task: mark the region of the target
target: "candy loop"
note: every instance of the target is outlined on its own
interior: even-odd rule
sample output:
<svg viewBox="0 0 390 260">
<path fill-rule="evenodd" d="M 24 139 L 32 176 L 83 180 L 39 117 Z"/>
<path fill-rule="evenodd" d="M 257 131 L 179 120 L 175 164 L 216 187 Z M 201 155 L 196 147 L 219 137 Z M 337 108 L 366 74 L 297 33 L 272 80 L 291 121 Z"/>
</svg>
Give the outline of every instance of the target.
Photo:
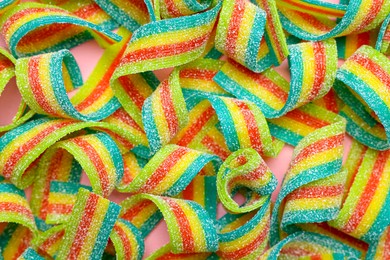
<svg viewBox="0 0 390 260">
<path fill-rule="evenodd" d="M 180 193 L 191 181 L 208 163 L 213 162 L 218 167 L 221 162 L 218 157 L 195 150 L 175 145 L 166 145 L 158 151 L 135 177 L 127 183 L 122 183 L 118 190 L 131 193 L 144 193 L 167 196 L 174 196 Z"/>
<path fill-rule="evenodd" d="M 219 169 L 217 177 L 217 189 L 219 198 L 226 209 L 235 213 L 243 213 L 252 211 L 264 205 L 269 198 L 269 196 L 276 187 L 277 183 L 276 179 L 259 154 L 253 149 L 248 148 L 239 150 L 231 154 L 224 162 Z M 240 190 L 243 189 L 247 192 L 247 201 L 241 206 L 232 199 L 232 194 Z"/>
<path fill-rule="evenodd" d="M 299 256 L 303 257 L 305 256 L 310 257 L 321 258 L 330 258 L 338 259 L 351 258 L 360 259 L 361 254 L 357 250 L 331 238 L 323 235 L 309 232 L 297 232 L 287 237 L 283 240 L 269 249 L 265 254 L 260 257 L 260 259 L 269 260 L 275 260 L 279 258 L 279 256 L 283 256 L 287 258 L 292 257 L 297 257 L 295 252 L 299 252 Z"/>
<path fill-rule="evenodd" d="M 218 248 L 218 240 L 217 233 L 212 220 L 204 209 L 199 205 L 193 201 L 183 200 L 146 194 L 141 194 L 132 196 L 121 203 L 122 209 L 120 217 L 131 222 L 139 209 L 133 207 L 138 204 L 152 203 L 157 206 L 161 212 L 168 227 L 168 231 L 171 241 L 170 245 L 173 253 L 187 253 L 210 252 L 215 252 Z"/>
<path fill-rule="evenodd" d="M 349 173 L 348 179 L 350 180 L 348 187 L 344 194 L 344 200 L 340 212 L 336 218 L 328 223 L 332 226 L 349 235 L 367 242 L 373 245 L 379 238 L 381 233 L 390 223 L 386 216 L 389 214 L 390 192 L 390 186 L 388 181 L 390 160 L 390 151 L 376 151 L 354 141 L 347 162 Z"/>
<path fill-rule="evenodd" d="M 16 57 L 30 56 L 36 54 L 51 51 L 61 50 L 60 49 L 73 47 L 77 43 L 70 41 L 74 36 L 80 32 L 80 28 L 87 28 L 92 30 L 95 36 L 103 42 L 110 44 L 120 40 L 121 37 L 101 27 L 75 16 L 63 9 L 53 6 L 34 3 L 23 3 L 12 9 L 2 16 L 0 22 L 2 34 L 5 36 L 6 42 L 12 54 Z M 54 23 L 62 24 L 63 29 L 55 33 L 46 31 Z M 31 45 L 31 42 L 36 42 L 38 39 L 40 44 Z M 39 38 L 34 40 L 30 37 Z M 38 36 L 42 33 L 42 37 Z"/>
<path fill-rule="evenodd" d="M 363 46 L 340 67 L 337 73 L 337 79 L 335 83 L 334 88 L 337 93 L 347 106 L 341 113 L 348 121 L 347 131 L 356 139 L 366 145 L 374 149 L 381 150 L 389 149 L 390 123 L 390 114 L 388 94 L 389 92 L 388 86 L 390 81 L 390 66 L 388 65 L 389 59 L 378 51 L 369 46 Z"/>
<path fill-rule="evenodd" d="M 361 33 L 372 29 L 378 26 L 385 18 L 390 11 L 390 3 L 386 1 L 363 0 L 358 2 L 349 2 L 348 6 L 336 5 L 332 5 L 331 9 L 331 13 L 327 14 L 328 17 L 324 18 L 323 15 L 316 15 L 321 12 L 326 14 L 326 10 L 318 5 L 317 1 L 313 2 L 315 8 L 320 9 L 315 15 L 299 11 L 294 8 L 279 5 L 279 15 L 284 28 L 291 34 L 303 40 L 316 41 L 353 34 Z M 300 0 L 298 1 L 281 1 L 290 3 L 294 2 L 298 5 L 302 3 L 305 5 L 309 2 L 305 0 Z M 331 18 L 341 17 L 339 16 L 346 10 L 340 21 L 336 22 Z"/>
<path fill-rule="evenodd" d="M 116 204 L 100 196 L 90 192 L 84 189 L 80 189 L 77 197 L 77 201 L 75 205 L 69 220 L 65 227 L 65 234 L 59 247 L 59 250 L 56 259 L 67 259 L 71 258 L 76 259 L 101 259 L 103 253 L 106 245 L 110 234 L 117 220 L 121 208 Z"/>
<path fill-rule="evenodd" d="M 339 172 L 342 164 L 343 146 L 346 122 L 343 119 L 338 122 L 324 127 L 311 133 L 301 140 L 299 144 L 294 148 L 293 159 L 290 164 L 288 171 L 283 180 L 282 186 L 277 198 L 274 209 L 273 208 L 271 231 L 270 235 L 271 239 L 271 245 L 276 244 L 280 239 L 281 235 L 280 231 L 282 219 L 285 213 L 285 206 L 283 202 L 288 199 L 288 195 L 292 193 L 299 188 L 307 184 L 323 179 L 333 175 Z M 293 215 L 305 214 L 305 207 L 291 208 L 288 214 Z M 334 196 L 336 196 L 336 201 L 340 201 L 340 194 L 344 191 L 341 189 L 336 189 Z M 326 190 L 326 186 L 319 187 L 319 194 Z M 343 181 L 337 178 L 335 182 L 339 183 Z M 302 197 L 310 197 L 310 192 Z M 305 221 L 310 222 L 310 219 Z M 321 182 L 316 184 L 321 184 Z"/>
<path fill-rule="evenodd" d="M 223 259 L 244 259 L 248 257 L 258 257 L 263 254 L 268 245 L 269 240 L 270 218 L 270 199 L 268 198 L 263 206 L 258 210 L 243 214 L 227 214 L 218 220 L 218 226 L 219 248 L 217 255 Z"/>
<path fill-rule="evenodd" d="M 288 56 L 290 67 L 291 77 L 290 88 L 288 82 L 274 70 L 270 69 L 260 74 L 255 73 L 231 61 L 222 66 L 221 71 L 214 77 L 214 81 L 218 83 L 225 90 L 238 98 L 248 100 L 254 102 L 262 111 L 266 118 L 272 118 L 279 117 L 296 108 L 306 104 L 325 95 L 331 88 L 336 75 L 337 63 L 337 51 L 334 39 L 321 42 L 309 42 L 292 45 L 289 46 L 290 55 Z"/>
<path fill-rule="evenodd" d="M 278 21 L 278 15 L 276 9 L 275 1 L 253 1 L 259 3 L 259 7 L 249 1 L 239 0 L 233 1 L 224 1 L 222 7 L 217 27 L 215 43 L 216 49 L 242 65 L 255 72 L 261 72 L 273 65 L 279 65 L 287 55 L 288 51 L 281 25 Z M 266 21 L 267 16 L 270 18 Z M 261 6 L 265 11 L 260 8 Z"/>
<path fill-rule="evenodd" d="M 27 187 L 33 182 L 36 175 L 33 171 L 27 171 L 28 167 L 49 147 L 62 138 L 69 134 L 88 127 L 93 127 L 113 135 L 114 140 L 118 135 L 121 140 L 127 143 L 133 148 L 139 144 L 138 138 L 118 125 L 102 122 L 82 122 L 66 119 L 58 119 L 43 118 L 31 121 L 8 132 L 0 138 L 0 150 L 3 156 L 0 159 L 0 172 L 6 179 L 10 179 L 17 187 Z"/>
<path fill-rule="evenodd" d="M 112 231 L 110 235 L 110 238 L 114 245 L 117 259 L 122 259 L 126 260 L 137 259 L 139 260 L 142 259 L 144 252 L 144 242 L 138 229 L 128 221 L 122 219 L 118 219 L 114 226 Z"/>
</svg>

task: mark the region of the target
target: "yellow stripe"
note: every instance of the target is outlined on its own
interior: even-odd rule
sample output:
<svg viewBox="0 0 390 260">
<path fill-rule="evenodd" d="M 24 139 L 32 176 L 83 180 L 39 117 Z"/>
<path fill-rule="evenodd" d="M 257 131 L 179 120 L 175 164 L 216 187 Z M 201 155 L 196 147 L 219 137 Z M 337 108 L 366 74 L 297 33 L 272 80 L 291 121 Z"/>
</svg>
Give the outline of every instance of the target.
<svg viewBox="0 0 390 260">
<path fill-rule="evenodd" d="M 93 103 L 83 109 L 84 110 L 78 111 L 84 114 L 90 114 L 98 111 L 104 107 L 114 96 L 114 94 L 111 88 L 109 86 L 98 98 L 93 101 Z"/>
<path fill-rule="evenodd" d="M 164 114 L 164 110 L 161 101 L 161 97 L 159 89 L 157 89 L 153 95 L 152 97 L 151 108 L 153 117 L 154 117 L 156 129 L 158 132 L 159 137 L 160 135 L 160 140 L 161 144 L 164 144 L 165 142 L 170 140 L 170 133 L 168 125 L 167 119 L 170 120 L 170 117 Z"/>
<path fill-rule="evenodd" d="M 49 204 L 65 204 L 72 205 L 76 202 L 76 198 L 78 198 L 73 194 L 71 195 L 62 193 L 50 192 L 48 199 Z"/>
<path fill-rule="evenodd" d="M 134 217 L 131 221 L 132 224 L 138 228 L 141 228 L 144 223 L 149 220 L 150 217 L 158 211 L 158 209 L 156 205 L 152 203 L 146 207 L 144 207 L 142 211 Z"/>
<path fill-rule="evenodd" d="M 312 127 L 309 126 L 300 122 L 299 122 L 287 117 L 279 117 L 281 118 L 273 119 L 269 119 L 269 120 L 271 123 L 291 131 L 299 135 L 304 136 L 305 136 L 316 130 L 316 128 Z"/>
<path fill-rule="evenodd" d="M 222 51 L 223 52 L 226 50 L 225 45 L 227 37 L 229 26 L 230 19 L 232 15 L 234 9 L 234 5 L 235 1 L 224 1 L 223 4 L 221 13 L 217 28 L 216 30 L 215 45 L 217 49 Z"/>
<path fill-rule="evenodd" d="M 302 87 L 299 99 L 298 104 L 303 103 L 302 101 L 306 100 L 309 95 L 310 94 L 313 87 L 316 72 L 314 71 L 315 67 L 315 61 L 313 45 L 312 43 L 306 43 L 299 45 L 301 46 L 302 56 L 303 66 L 303 70 L 302 72 L 298 71 L 298 73 L 302 73 Z"/>
<path fill-rule="evenodd" d="M 333 196 L 314 198 L 306 198 L 290 200 L 287 202 L 285 207 L 285 211 L 290 211 L 309 210 L 326 209 L 331 208 L 335 208 L 339 206 L 341 201 L 341 197 L 342 196 L 338 195 L 337 196 Z"/>
<path fill-rule="evenodd" d="M 246 2 L 245 5 L 245 10 L 240 24 L 239 29 L 238 35 L 235 48 L 235 55 L 237 58 L 241 63 L 245 63 L 246 52 L 250 37 L 252 28 L 254 24 L 254 22 L 256 15 L 256 7 L 248 2 Z"/>
</svg>

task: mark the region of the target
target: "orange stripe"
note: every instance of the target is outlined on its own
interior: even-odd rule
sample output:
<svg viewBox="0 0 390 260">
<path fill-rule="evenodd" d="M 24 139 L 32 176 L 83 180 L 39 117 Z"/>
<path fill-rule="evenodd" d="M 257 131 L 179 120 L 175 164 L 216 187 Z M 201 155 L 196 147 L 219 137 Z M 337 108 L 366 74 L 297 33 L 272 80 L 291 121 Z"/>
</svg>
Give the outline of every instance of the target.
<svg viewBox="0 0 390 260">
<path fill-rule="evenodd" d="M 324 197 L 337 196 L 344 192 L 344 185 L 340 184 L 339 185 L 329 186 L 323 186 L 317 187 L 319 186 L 309 187 L 302 187 L 294 191 L 288 195 L 287 200 L 291 200 L 309 198 L 319 198 Z"/>
</svg>

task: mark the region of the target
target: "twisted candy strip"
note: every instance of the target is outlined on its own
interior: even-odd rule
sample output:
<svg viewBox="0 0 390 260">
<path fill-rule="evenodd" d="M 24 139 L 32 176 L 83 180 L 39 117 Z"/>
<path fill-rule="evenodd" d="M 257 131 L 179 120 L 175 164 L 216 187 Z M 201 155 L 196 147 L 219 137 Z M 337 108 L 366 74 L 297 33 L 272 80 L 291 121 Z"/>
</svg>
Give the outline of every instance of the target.
<svg viewBox="0 0 390 260">
<path fill-rule="evenodd" d="M 229 156 L 220 167 L 217 177 L 217 186 L 218 196 L 225 208 L 230 211 L 237 213 L 243 213 L 252 211 L 257 208 L 261 207 L 269 199 L 272 192 L 276 187 L 277 181 L 275 177 L 257 152 L 254 149 L 249 148 L 236 151 Z M 231 194 L 236 192 L 240 189 L 245 189 L 248 197 L 244 204 L 240 206 L 232 198 Z"/>
<path fill-rule="evenodd" d="M 70 258 L 77 259 L 101 259 L 104 249 L 109 237 L 110 233 L 114 226 L 120 211 L 120 206 L 100 196 L 90 192 L 84 189 L 80 189 L 78 195 L 77 200 L 69 220 L 65 228 L 65 235 L 60 246 L 56 259 L 66 259 Z"/>
<path fill-rule="evenodd" d="M 23 3 L 10 10 L 2 16 L 0 21 L 1 31 L 11 52 L 15 57 L 28 56 L 39 53 L 58 50 L 72 47 L 78 44 L 78 40 L 73 38 L 85 28 L 91 29 L 96 37 L 103 42 L 110 44 L 120 40 L 121 37 L 105 29 L 71 14 L 65 10 L 54 6 L 34 3 Z M 59 23 L 61 24 L 61 30 L 56 27 L 53 31 L 54 25 Z"/>
<path fill-rule="evenodd" d="M 131 222 L 136 213 L 133 205 L 140 204 L 145 204 L 146 201 L 158 207 L 162 214 L 167 224 L 171 241 L 170 245 L 173 253 L 186 253 L 209 252 L 215 252 L 218 248 L 218 240 L 216 231 L 212 220 L 204 209 L 199 205 L 192 201 L 177 199 L 146 194 L 140 194 L 129 197 L 121 203 L 122 209 L 120 217 Z"/>
<path fill-rule="evenodd" d="M 138 174 L 134 178 L 131 182 L 124 186 L 119 188 L 120 191 L 134 193 L 144 193 L 168 196 L 174 196 L 181 192 L 191 181 L 195 176 L 199 172 L 210 162 L 214 162 L 217 167 L 220 162 L 220 160 L 215 156 L 187 148 L 174 145 L 166 145 L 158 151 Z"/>
<path fill-rule="evenodd" d="M 375 0 L 350 1 L 348 5 L 340 4 L 332 4 L 324 2 L 301 0 L 282 0 L 278 6 L 280 18 L 284 28 L 291 34 L 301 39 L 316 41 L 352 34 L 356 34 L 370 30 L 378 26 L 385 18 L 390 11 L 390 5 L 389 1 Z M 333 18 L 341 17 L 341 20 L 336 22 Z M 308 12 L 305 5 L 310 7 Z M 287 7 L 286 4 L 293 5 Z M 324 18 L 324 15 L 329 16 Z"/>
<path fill-rule="evenodd" d="M 261 208 L 257 211 L 253 211 L 245 214 L 227 214 L 218 220 L 219 242 L 219 249 L 216 254 L 222 259 L 244 259 L 258 257 L 263 254 L 268 245 L 269 240 L 270 218 L 270 199 L 268 198 Z"/>
<path fill-rule="evenodd" d="M 341 99 L 345 102 L 346 106 L 340 114 L 348 120 L 347 130 L 355 139 L 374 149 L 381 150 L 389 149 L 389 145 L 388 136 L 390 136 L 390 112 L 389 107 L 390 101 L 388 97 L 390 80 L 390 67 L 388 64 L 388 58 L 373 48 L 368 46 L 363 46 L 340 67 L 337 73 L 337 79 L 335 83 L 334 88 Z"/>
<path fill-rule="evenodd" d="M 348 258 L 357 259 L 361 258 L 359 252 L 348 246 L 338 241 L 334 240 L 329 237 L 319 234 L 308 232 L 296 232 L 269 249 L 266 253 L 261 256 L 260 259 L 269 260 L 278 259 L 279 256 L 283 256 L 287 258 L 300 257 L 306 256 L 310 259 L 343 259 Z"/>
<path fill-rule="evenodd" d="M 290 51 L 289 60 L 291 76 L 290 89 L 288 86 L 288 82 L 274 70 L 270 69 L 260 74 L 255 73 L 231 61 L 222 66 L 221 70 L 213 79 L 224 89 L 238 98 L 252 101 L 258 106 L 267 118 L 272 118 L 279 117 L 298 107 L 308 103 L 325 95 L 331 87 L 335 77 L 337 65 L 336 46 L 334 39 L 322 42 L 308 42 L 288 46 Z"/>
<path fill-rule="evenodd" d="M 119 23 L 125 27 L 132 32 L 133 32 L 141 26 L 150 22 L 150 19 L 147 6 L 146 7 L 145 1 L 141 0 L 135 0 L 130 2 L 126 2 L 115 0 L 95 0 L 96 3 L 108 14 Z"/>
<path fill-rule="evenodd" d="M 188 121 L 188 113 L 186 109 L 183 95 L 181 91 L 179 83 L 178 73 L 177 71 L 172 73 L 168 80 L 164 80 L 154 92 L 151 96 L 146 99 L 142 109 L 142 117 L 146 134 L 148 138 L 151 151 L 154 153 L 164 145 L 168 143 Z"/>
<path fill-rule="evenodd" d="M 32 164 L 46 149 L 65 136 L 69 134 L 88 127 L 96 127 L 104 131 L 113 132 L 123 140 L 130 144 L 134 144 L 138 143 L 136 138 L 131 133 L 127 132 L 119 126 L 102 122 L 82 122 L 66 119 L 59 119 L 41 118 L 29 122 L 4 134 L 0 139 L 0 150 L 3 156 L 0 159 L 0 172 L 6 179 L 10 179 L 17 187 L 27 187 L 33 182 L 36 175 L 34 171 L 28 170 L 32 168 Z M 114 142 L 111 140 L 105 142 L 112 143 L 109 145 L 118 149 Z M 104 137 L 105 140 L 111 139 L 108 137 Z M 114 153 L 121 154 L 118 150 Z M 115 159 L 116 162 L 120 159 Z"/>
<path fill-rule="evenodd" d="M 385 54 L 389 54 L 390 50 L 390 25 L 389 27 L 390 19 L 390 15 L 388 15 L 382 24 L 380 30 L 375 47 L 377 50 Z"/>
<path fill-rule="evenodd" d="M 119 259 L 129 260 L 132 259 L 138 259 L 138 260 L 142 259 L 144 251 L 144 242 L 138 229 L 134 227 L 131 223 L 127 221 L 122 219 L 118 219 L 114 226 L 112 231 L 110 235 L 110 238 L 114 245 L 116 253 L 116 257 Z"/>
<path fill-rule="evenodd" d="M 12 55 L 6 50 L 0 47 L 0 95 L 4 90 L 9 81 L 15 76 L 14 65 L 16 61 Z M 4 126 L 0 126 L 0 133 L 7 131 L 23 123 L 29 119 L 34 113 L 30 111 L 26 113 L 26 105 L 22 100 L 17 112 L 12 120 L 10 124 Z"/>
<path fill-rule="evenodd" d="M 376 151 L 355 142 L 352 147 L 348 160 L 350 175 L 350 185 L 345 194 L 345 198 L 339 214 L 335 219 L 330 222 L 330 225 L 337 228 L 345 233 L 369 243 L 373 243 L 379 238 L 380 234 L 390 223 L 386 216 L 389 214 L 390 192 L 390 185 L 388 181 L 390 162 L 390 151 Z"/>
<path fill-rule="evenodd" d="M 37 236 L 33 239 L 32 244 L 33 246 L 40 255 L 50 258 L 50 257 L 54 258 L 57 253 L 59 246 L 62 242 L 62 240 L 65 234 L 65 225 L 56 225 L 47 230 L 43 232 L 38 236 Z"/>
<path fill-rule="evenodd" d="M 92 191 L 91 187 L 74 183 L 69 182 L 65 182 L 51 181 L 50 188 L 50 192 L 48 196 L 48 202 L 46 208 L 46 217 L 45 222 L 48 224 L 58 224 L 65 223 L 68 219 L 72 211 L 74 205 L 77 199 L 77 194 L 80 188 L 83 188 Z"/>
<path fill-rule="evenodd" d="M 7 183 L 0 183 L 0 209 L 1 207 L 0 216 L 0 251 L 2 252 L 2 256 L 9 259 L 18 257 L 28 246 L 34 234 L 36 233 L 37 229 L 33 215 L 26 198 L 24 191 L 17 189 L 14 185 Z"/>
<path fill-rule="evenodd" d="M 309 192 L 305 194 L 303 185 L 331 176 L 339 172 L 342 164 L 343 145 L 345 132 L 345 121 L 342 120 L 331 125 L 322 128 L 308 135 L 296 146 L 289 169 L 283 181 L 282 186 L 275 204 L 272 216 L 271 237 L 271 245 L 275 245 L 280 240 L 281 236 L 280 228 L 284 228 L 283 224 L 288 225 L 290 220 L 295 223 L 300 221 L 307 222 L 311 222 L 310 218 L 306 219 L 304 216 L 308 214 L 321 218 L 321 215 L 328 216 L 322 212 L 319 204 L 316 210 L 311 211 L 304 207 L 304 203 L 298 207 L 286 208 L 284 202 L 288 199 L 288 195 L 300 188 L 302 189 L 296 193 L 302 193 L 296 198 L 310 201 L 310 196 L 315 193 Z M 318 186 L 318 197 L 324 198 L 326 193 L 321 193 L 329 188 L 326 186 Z M 336 196 L 343 192 L 336 188 L 335 192 L 329 193 L 329 197 Z M 334 205 L 324 205 L 331 208 L 337 206 L 337 201 Z M 336 185 L 343 181 L 336 178 Z M 328 213 L 328 207 L 323 210 Z M 310 203 L 310 205 L 315 205 L 315 203 Z"/>
<path fill-rule="evenodd" d="M 248 1 L 239 0 L 233 1 L 224 1 L 218 22 L 215 43 L 216 49 L 253 71 L 260 72 L 273 65 L 277 65 L 281 63 L 287 55 L 288 51 L 281 25 L 278 21 L 278 15 L 276 9 L 275 1 L 257 1 L 260 7 Z M 263 38 L 263 34 L 267 28 L 267 37 Z M 266 16 L 270 17 L 266 24 Z M 261 7 L 266 10 L 264 12 Z"/>
<path fill-rule="evenodd" d="M 121 88 L 118 84 L 119 79 L 123 76 L 137 73 L 180 65 L 196 59 L 201 56 L 204 51 L 214 25 L 218 12 L 220 8 L 220 4 L 218 4 L 208 11 L 190 16 L 152 22 L 141 27 L 135 32 L 121 61 L 120 65 L 115 72 L 111 80 L 114 91 Z"/>
<path fill-rule="evenodd" d="M 113 113 L 120 105 L 109 85 L 109 80 L 125 50 L 127 42 L 130 38 L 131 34 L 120 29 L 120 33 L 123 37 L 122 41 L 111 46 L 106 50 L 86 84 L 81 87 L 75 96 L 69 100 L 67 93 L 82 85 L 82 78 L 77 64 L 72 54 L 67 50 L 63 50 L 31 57 L 18 59 L 16 63 L 16 68 L 17 82 L 24 101 L 28 104 L 31 109 L 40 114 L 46 114 L 54 117 L 71 118 L 86 121 L 95 121 L 103 119 Z"/>
<path fill-rule="evenodd" d="M 55 5 L 64 9 L 81 18 L 110 30 L 114 29 L 118 26 L 113 19 L 92 0 L 77 1 L 69 0 L 41 0 L 42 3 L 48 4 Z M 86 36 L 90 33 L 82 32 L 86 34 L 85 39 L 92 38 L 92 34 L 90 37 Z"/>
</svg>

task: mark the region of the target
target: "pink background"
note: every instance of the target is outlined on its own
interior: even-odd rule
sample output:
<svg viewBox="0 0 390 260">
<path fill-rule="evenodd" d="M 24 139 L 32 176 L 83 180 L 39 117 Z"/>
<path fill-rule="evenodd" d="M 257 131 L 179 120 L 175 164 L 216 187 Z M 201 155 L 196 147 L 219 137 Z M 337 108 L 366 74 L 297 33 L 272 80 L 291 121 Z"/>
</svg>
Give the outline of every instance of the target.
<svg viewBox="0 0 390 260">
<path fill-rule="evenodd" d="M 77 61 L 81 69 L 84 81 L 87 79 L 103 52 L 103 49 L 98 46 L 95 41 L 89 41 L 71 50 Z M 14 78 L 7 86 L 5 90 L 0 97 L 0 125 L 4 125 L 10 123 L 18 108 L 21 98 L 16 86 Z M 275 158 L 264 158 L 268 165 L 279 181 L 278 189 L 273 194 L 273 199 L 275 199 L 283 177 L 286 172 L 292 157 L 293 147 L 286 144 L 281 153 Z M 170 241 L 167 232 L 165 223 L 163 220 L 145 240 L 145 256 L 149 255 L 154 251 Z M 289 77 L 287 62 L 284 62 L 277 70 L 288 79 Z M 126 198 L 126 194 L 115 193 L 109 198 L 115 202 L 119 202 Z M 162 70 L 157 72 L 157 76 L 161 79 L 163 79 L 168 75 L 170 70 Z M 349 137 L 346 140 L 345 155 L 350 148 L 351 140 Z M 218 208 L 218 217 L 222 216 L 224 213 L 223 207 L 219 205 Z M 82 181 L 85 185 L 90 183 L 84 174 Z M 4 42 L 1 39 L 0 46 L 5 46 Z"/>
</svg>

